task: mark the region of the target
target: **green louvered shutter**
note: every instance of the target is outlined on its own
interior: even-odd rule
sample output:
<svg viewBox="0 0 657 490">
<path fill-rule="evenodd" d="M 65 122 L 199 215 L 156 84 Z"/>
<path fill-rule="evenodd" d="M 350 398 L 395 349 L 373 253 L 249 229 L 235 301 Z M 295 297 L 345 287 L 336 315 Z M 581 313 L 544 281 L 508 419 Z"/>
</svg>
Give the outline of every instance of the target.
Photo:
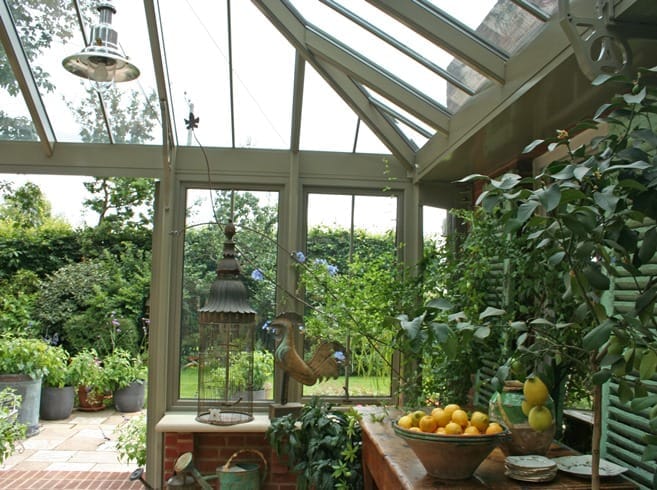
<svg viewBox="0 0 657 490">
<path fill-rule="evenodd" d="M 625 476 L 645 490 L 657 488 L 657 461 L 642 461 L 643 452 L 646 445 L 643 441 L 644 436 L 651 433 L 648 423 L 648 409 L 640 412 L 632 410 L 629 404 L 621 403 L 618 393 L 620 379 L 614 377 L 605 385 L 603 405 L 603 437 L 601 445 L 601 454 L 603 458 L 628 468 Z M 613 297 L 615 310 L 625 313 L 633 311 L 635 302 L 639 293 L 637 287 L 644 287 L 651 276 L 657 276 L 657 262 L 654 257 L 652 263 L 640 267 L 643 274 L 637 281 L 623 269 L 618 269 L 619 276 L 613 282 Z M 650 394 L 657 394 L 657 376 L 647 383 Z M 638 376 L 638 371 L 623 377 L 632 384 Z"/>
</svg>

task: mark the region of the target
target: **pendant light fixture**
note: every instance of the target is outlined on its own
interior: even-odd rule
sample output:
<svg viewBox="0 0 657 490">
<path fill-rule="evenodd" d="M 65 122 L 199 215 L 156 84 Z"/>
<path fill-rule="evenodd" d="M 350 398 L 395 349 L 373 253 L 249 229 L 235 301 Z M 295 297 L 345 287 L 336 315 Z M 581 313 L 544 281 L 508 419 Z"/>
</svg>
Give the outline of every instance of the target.
<svg viewBox="0 0 657 490">
<path fill-rule="evenodd" d="M 132 81 L 140 75 L 139 69 L 119 50 L 117 31 L 111 27 L 112 15 L 117 12 L 111 2 L 103 1 L 96 6 L 99 13 L 99 21 L 91 27 L 89 44 L 81 51 L 65 58 L 62 63 L 65 69 L 73 74 L 89 80 L 99 89 L 107 88 L 117 82 Z"/>
</svg>

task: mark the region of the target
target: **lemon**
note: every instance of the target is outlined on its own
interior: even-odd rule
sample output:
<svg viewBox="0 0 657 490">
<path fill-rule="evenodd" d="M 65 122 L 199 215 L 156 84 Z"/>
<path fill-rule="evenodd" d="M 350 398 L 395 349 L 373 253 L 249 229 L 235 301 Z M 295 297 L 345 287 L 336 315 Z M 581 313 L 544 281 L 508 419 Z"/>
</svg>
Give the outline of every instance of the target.
<svg viewBox="0 0 657 490">
<path fill-rule="evenodd" d="M 543 405 L 539 405 L 531 408 L 530 412 L 529 410 L 528 420 L 530 427 L 535 430 L 540 432 L 544 431 L 548 429 L 552 426 L 553 420 L 551 412 L 548 408 Z"/>
<path fill-rule="evenodd" d="M 417 427 L 419 424 L 420 419 L 426 415 L 427 415 L 425 411 L 419 410 L 413 411 L 411 415 L 413 422 L 412 426 Z"/>
<path fill-rule="evenodd" d="M 462 434 L 463 430 L 462 426 L 459 424 L 455 422 L 449 422 L 445 427 L 445 433 L 451 435 L 457 435 Z"/>
<path fill-rule="evenodd" d="M 444 407 L 444 412 L 448 413 L 449 415 L 450 420 L 452 415 L 452 414 L 455 410 L 459 410 L 461 407 L 457 404 L 449 404 Z"/>
<path fill-rule="evenodd" d="M 503 427 L 499 424 L 495 422 L 491 422 L 488 426 L 484 434 L 491 435 L 503 432 Z"/>
<path fill-rule="evenodd" d="M 399 426 L 405 429 L 408 429 L 412 427 L 413 423 L 412 417 L 409 415 L 405 415 L 401 417 L 400 417 L 397 422 Z"/>
<path fill-rule="evenodd" d="M 454 422 L 458 423 L 461 427 L 465 427 L 467 426 L 469 421 L 467 413 L 463 410 L 461 409 L 457 409 L 455 410 L 454 410 L 451 416 L 451 421 Z"/>
<path fill-rule="evenodd" d="M 477 428 L 479 432 L 484 432 L 489 424 L 489 418 L 487 414 L 480 411 L 474 411 L 470 417 L 470 421 L 471 425 Z"/>
<path fill-rule="evenodd" d="M 419 420 L 418 426 L 422 432 L 433 432 L 437 429 L 438 425 L 436 421 L 432 415 L 425 415 Z"/>
<path fill-rule="evenodd" d="M 548 401 L 549 393 L 547 387 L 539 377 L 535 376 L 531 376 L 526 379 L 523 385 L 523 392 L 525 399 L 529 405 L 534 406 L 544 405 Z"/>
<path fill-rule="evenodd" d="M 480 435 L 481 433 L 479 429 L 475 426 L 473 425 L 469 425 L 471 426 L 466 427 L 463 432 L 464 435 Z"/>
<path fill-rule="evenodd" d="M 444 410 L 445 409 L 440 408 L 432 410 L 432 415 L 436 421 L 439 427 L 445 427 L 451 420 L 451 413 Z"/>
</svg>

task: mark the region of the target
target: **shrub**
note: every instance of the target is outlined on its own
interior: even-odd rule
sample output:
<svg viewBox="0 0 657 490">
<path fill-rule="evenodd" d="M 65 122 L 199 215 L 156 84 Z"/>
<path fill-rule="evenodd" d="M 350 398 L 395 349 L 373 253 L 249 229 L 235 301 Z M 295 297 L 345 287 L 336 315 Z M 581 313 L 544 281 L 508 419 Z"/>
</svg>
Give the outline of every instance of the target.
<svg viewBox="0 0 657 490">
<path fill-rule="evenodd" d="M 146 463 L 146 438 L 147 422 L 146 413 L 143 412 L 138 415 L 124 421 L 117 429 L 117 437 L 116 444 L 119 460 L 128 463 L 134 463 L 142 468 Z"/>
</svg>

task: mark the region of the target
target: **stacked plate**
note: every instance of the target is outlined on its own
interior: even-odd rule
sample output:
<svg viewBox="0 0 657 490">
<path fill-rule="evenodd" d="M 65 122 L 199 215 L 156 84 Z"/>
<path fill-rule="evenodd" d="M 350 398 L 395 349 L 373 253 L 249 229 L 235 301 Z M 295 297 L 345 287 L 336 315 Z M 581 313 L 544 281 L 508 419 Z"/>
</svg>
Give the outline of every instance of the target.
<svg viewBox="0 0 657 490">
<path fill-rule="evenodd" d="M 529 482 L 543 482 L 550 481 L 555 478 L 558 468 L 556 463 L 552 460 L 544 456 L 538 455 L 526 455 L 522 456 L 508 456 L 505 460 L 505 475 L 513 479 Z"/>
</svg>

